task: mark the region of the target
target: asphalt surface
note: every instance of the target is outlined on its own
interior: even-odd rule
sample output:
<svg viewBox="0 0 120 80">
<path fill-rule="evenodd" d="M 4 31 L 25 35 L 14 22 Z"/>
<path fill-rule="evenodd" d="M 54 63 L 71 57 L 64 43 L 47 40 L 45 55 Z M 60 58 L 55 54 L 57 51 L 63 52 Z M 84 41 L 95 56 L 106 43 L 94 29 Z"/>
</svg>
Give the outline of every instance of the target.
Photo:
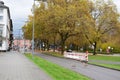
<svg viewBox="0 0 120 80">
<path fill-rule="evenodd" d="M 52 80 L 51 77 L 46 74 L 43 70 L 39 68 L 32 62 L 28 59 L 22 54 L 17 52 L 8 52 L 4 53 L 0 52 L 0 80 Z"/>
<path fill-rule="evenodd" d="M 93 79 L 91 80 L 120 80 L 120 71 L 113 70 L 105 68 L 92 65 L 87 64 L 87 65 L 84 64 L 79 61 L 73 60 L 72 59 L 60 58 L 48 55 L 37 53 L 34 54 L 49 61 L 59 65 L 66 68 L 70 69 L 79 73 L 87 76 L 91 78 Z"/>
</svg>

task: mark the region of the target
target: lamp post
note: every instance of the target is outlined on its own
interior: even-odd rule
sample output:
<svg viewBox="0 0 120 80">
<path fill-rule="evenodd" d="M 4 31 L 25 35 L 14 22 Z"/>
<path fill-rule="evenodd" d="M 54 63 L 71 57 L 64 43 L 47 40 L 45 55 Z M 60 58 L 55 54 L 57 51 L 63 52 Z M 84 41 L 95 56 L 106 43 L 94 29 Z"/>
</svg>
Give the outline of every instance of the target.
<svg viewBox="0 0 120 80">
<path fill-rule="evenodd" d="M 34 32 L 35 22 L 35 18 L 34 20 L 35 16 L 35 1 L 41 1 L 39 0 L 34 0 L 33 5 L 33 19 L 32 32 L 32 56 L 33 58 L 34 50 Z"/>
<path fill-rule="evenodd" d="M 33 19 L 32 32 L 32 56 L 33 58 L 34 50 L 34 32 L 35 22 L 34 18 L 35 16 L 34 11 L 35 13 L 34 9 L 35 11 L 35 0 L 34 0 L 33 5 Z"/>
</svg>

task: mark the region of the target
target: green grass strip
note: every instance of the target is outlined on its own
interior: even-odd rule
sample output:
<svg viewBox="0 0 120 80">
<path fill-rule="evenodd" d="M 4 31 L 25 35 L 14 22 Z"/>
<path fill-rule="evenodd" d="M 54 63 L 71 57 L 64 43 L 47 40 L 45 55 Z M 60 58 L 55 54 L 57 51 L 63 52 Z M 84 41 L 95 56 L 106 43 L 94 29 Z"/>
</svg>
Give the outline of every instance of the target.
<svg viewBox="0 0 120 80">
<path fill-rule="evenodd" d="M 120 62 L 120 56 L 109 56 L 97 55 L 93 56 L 95 55 L 90 55 L 89 58 L 89 60 L 95 60 L 108 61 L 116 62 Z M 110 64 L 100 63 L 92 62 L 92 64 L 93 64 L 105 67 L 115 69 L 120 70 L 120 64 Z"/>
<path fill-rule="evenodd" d="M 50 75 L 53 79 L 54 80 L 91 80 L 91 79 L 85 76 L 75 72 L 68 69 L 62 68 L 64 67 L 59 66 L 56 64 L 54 64 L 37 56 L 34 56 L 33 60 L 32 57 L 30 54 L 26 54 L 27 57 L 31 60 L 42 69 Z"/>
<path fill-rule="evenodd" d="M 110 68 L 120 70 L 120 64 L 107 64 L 95 63 L 91 63 L 99 66 L 107 67 L 105 68 Z"/>
<path fill-rule="evenodd" d="M 43 54 L 52 55 L 52 56 L 61 57 L 65 57 L 58 52 L 43 52 Z"/>
<path fill-rule="evenodd" d="M 89 55 L 89 60 L 102 60 L 109 61 L 120 62 L 120 56 L 106 56 L 94 55 L 96 56 L 91 55 L 90 57 Z"/>
</svg>

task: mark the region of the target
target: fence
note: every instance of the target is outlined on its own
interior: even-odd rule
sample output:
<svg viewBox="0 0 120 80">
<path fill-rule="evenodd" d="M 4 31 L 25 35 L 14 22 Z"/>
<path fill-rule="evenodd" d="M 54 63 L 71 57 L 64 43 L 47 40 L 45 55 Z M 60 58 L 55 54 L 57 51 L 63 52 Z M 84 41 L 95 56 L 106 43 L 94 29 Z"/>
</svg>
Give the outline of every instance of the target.
<svg viewBox="0 0 120 80">
<path fill-rule="evenodd" d="M 77 60 L 84 61 L 88 61 L 88 54 L 84 53 L 79 53 L 71 52 L 73 53 L 65 52 L 64 55 L 64 57 L 69 58 L 71 58 Z"/>
</svg>

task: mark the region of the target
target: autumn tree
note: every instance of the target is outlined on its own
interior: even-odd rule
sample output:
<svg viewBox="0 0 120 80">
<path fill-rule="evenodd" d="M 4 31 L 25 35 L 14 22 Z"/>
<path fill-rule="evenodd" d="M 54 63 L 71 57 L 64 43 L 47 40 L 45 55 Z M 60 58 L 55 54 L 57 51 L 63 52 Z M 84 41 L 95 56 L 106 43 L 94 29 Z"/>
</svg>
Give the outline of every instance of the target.
<svg viewBox="0 0 120 80">
<path fill-rule="evenodd" d="M 33 17 L 31 16 L 29 16 L 29 21 L 26 21 L 25 25 L 22 27 L 22 31 L 24 32 L 23 36 L 24 34 L 24 38 L 29 39 L 31 40 L 32 38 L 32 27 L 33 23 L 32 25 L 33 19 Z"/>
<path fill-rule="evenodd" d="M 77 25 L 81 23 L 81 19 L 79 18 L 83 17 L 88 14 L 87 8 L 88 10 L 88 4 L 87 0 L 82 1 L 78 0 L 68 0 L 70 1 L 66 0 L 50 0 L 48 3 L 48 9 L 47 7 L 46 9 L 44 4 L 41 4 L 41 6 L 36 8 L 35 13 L 35 39 L 47 39 L 45 40 L 49 41 L 51 40 L 51 36 L 54 40 L 53 40 L 55 44 L 56 39 L 57 38 L 55 37 L 60 38 L 61 47 L 62 49 L 61 53 L 63 54 L 66 40 L 70 37 L 78 35 L 80 32 L 80 27 L 81 26 Z M 29 25 L 29 28 L 26 28 L 30 30 L 31 29 Z"/>
<path fill-rule="evenodd" d="M 107 2 L 104 0 L 97 0 L 91 4 L 95 4 L 90 7 L 90 11 L 89 9 L 92 18 L 91 20 L 86 18 L 86 20 L 84 20 L 83 24 L 86 24 L 86 26 L 83 26 L 83 30 L 85 35 L 87 39 L 90 43 L 90 44 L 94 46 L 94 55 L 96 54 L 97 44 L 100 43 L 98 42 L 103 40 L 103 39 L 106 35 L 106 34 L 108 35 L 117 28 L 118 24 L 118 20 L 119 16 L 115 5 L 111 0 L 108 0 Z"/>
<path fill-rule="evenodd" d="M 88 7 L 87 0 L 82 1 L 82 0 L 81 1 L 79 0 L 73 1 L 69 0 L 71 1 L 65 0 L 52 0 L 52 1 L 48 9 L 51 9 L 51 13 L 53 10 L 53 15 L 52 13 L 49 17 L 51 18 L 50 22 L 51 20 L 54 27 L 55 25 L 56 30 L 60 37 L 61 41 L 62 52 L 61 53 L 63 54 L 65 46 L 65 43 L 68 38 L 74 36 L 78 35 L 80 32 L 80 30 L 78 24 L 80 24 L 81 21 L 80 18 L 83 17 L 88 14 L 88 10 L 87 12 Z"/>
<path fill-rule="evenodd" d="M 89 0 L 48 0 L 47 5 L 48 3 L 47 8 L 44 3 L 41 3 L 39 7 L 38 5 L 35 9 L 35 40 L 41 40 L 44 42 L 51 44 L 54 43 L 55 45 L 57 41 L 59 41 L 62 49 L 61 53 L 62 55 L 65 49 L 65 44 L 67 40 L 67 44 L 68 43 L 72 41 L 69 41 L 73 39 L 73 43 L 78 45 L 82 44 L 83 46 L 86 42 L 86 41 L 87 40 L 90 44 L 94 46 L 94 54 L 96 54 L 96 50 L 99 42 L 102 41 L 105 37 L 107 35 L 116 31 L 118 26 L 118 20 L 119 16 L 115 5 L 114 4 L 111 0 L 108 0 L 106 3 L 106 0 L 97 0 L 93 2 Z M 30 32 L 32 31 L 32 17 L 29 17 L 29 21 L 26 27 L 25 28 L 26 32 L 25 34 L 26 38 L 27 38 L 31 39 L 32 35 Z M 81 42 L 83 42 L 83 44 L 78 41 L 77 39 L 80 39 L 81 37 Z"/>
</svg>

